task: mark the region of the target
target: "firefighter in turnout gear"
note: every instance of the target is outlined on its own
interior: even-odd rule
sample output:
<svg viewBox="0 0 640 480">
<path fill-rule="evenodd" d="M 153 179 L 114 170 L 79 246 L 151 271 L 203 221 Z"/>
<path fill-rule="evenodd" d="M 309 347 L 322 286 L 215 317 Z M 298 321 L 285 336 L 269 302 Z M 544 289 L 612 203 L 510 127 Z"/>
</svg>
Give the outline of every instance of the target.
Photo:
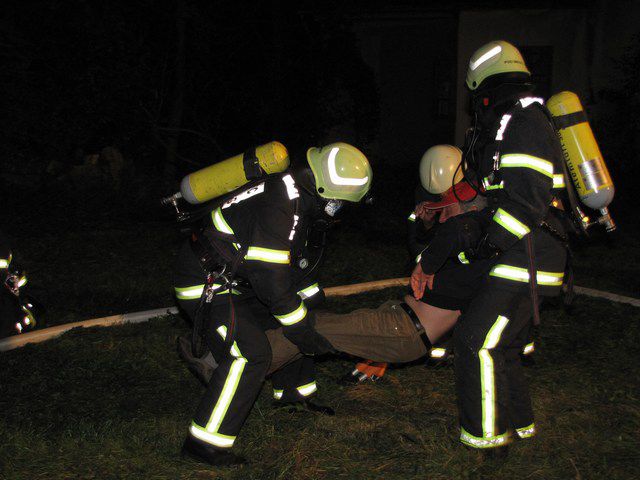
<svg viewBox="0 0 640 480">
<path fill-rule="evenodd" d="M 460 413 L 461 441 L 468 446 L 481 449 L 489 456 L 504 456 L 511 437 L 528 438 L 536 432 L 529 393 L 518 356 L 526 343 L 532 323 L 537 324 L 540 297 L 559 294 L 562 286 L 566 259 L 566 238 L 560 211 L 552 206 L 553 199 L 564 186 L 561 147 L 542 100 L 531 95 L 530 73 L 520 53 L 513 45 L 503 41 L 494 41 L 478 49 L 470 59 L 466 82 L 470 94 L 475 124 L 469 135 L 464 150 L 465 174 L 483 184 L 489 204 L 483 211 L 484 223 L 480 240 L 465 253 L 468 260 L 493 259 L 487 283 L 475 296 L 459 321 L 454 340 L 456 384 Z"/>
<path fill-rule="evenodd" d="M 26 333 L 36 328 L 37 324 L 35 314 L 42 310 L 39 304 L 32 297 L 25 293 L 23 288 L 27 283 L 27 277 L 23 271 L 12 264 L 13 254 L 7 238 L 0 231 L 0 338 Z"/>
<path fill-rule="evenodd" d="M 329 224 L 345 202 L 359 202 L 370 189 L 372 173 L 368 160 L 356 147 L 343 143 L 334 143 L 321 148 L 309 148 L 305 168 L 273 174 L 236 189 L 221 199 L 179 254 L 175 277 L 176 295 L 181 306 L 194 321 L 194 350 L 198 350 L 198 338 L 202 338 L 218 364 L 197 409 L 183 447 L 183 453 L 205 463 L 223 465 L 243 463 L 244 459 L 232 452 L 231 448 L 261 389 L 273 355 L 264 331 L 282 327 L 285 336 L 306 355 L 318 355 L 333 351 L 332 345 L 314 329 L 314 313 L 308 309 L 307 301 L 318 289 L 317 285 L 301 288 L 292 263 L 299 260 L 298 252 L 307 242 L 306 234 L 312 221 L 317 229 Z M 304 382 L 284 381 L 275 393 L 283 399 L 303 399 L 315 391 L 315 380 L 308 378 Z M 308 372 L 300 364 L 287 366 L 287 377 L 304 377 Z M 203 351 L 195 351 L 193 356 L 200 357 Z"/>
</svg>

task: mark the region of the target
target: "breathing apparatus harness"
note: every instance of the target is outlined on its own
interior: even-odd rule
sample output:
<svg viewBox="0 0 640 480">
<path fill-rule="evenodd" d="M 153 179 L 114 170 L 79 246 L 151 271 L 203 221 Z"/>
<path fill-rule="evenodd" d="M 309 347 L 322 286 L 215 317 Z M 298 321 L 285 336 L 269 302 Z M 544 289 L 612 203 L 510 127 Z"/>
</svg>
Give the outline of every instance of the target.
<svg viewBox="0 0 640 480">
<path fill-rule="evenodd" d="M 237 244 L 235 236 L 209 228 L 205 229 L 199 222 L 214 210 L 222 205 L 231 197 L 233 192 L 213 199 L 191 210 L 180 210 L 175 202 L 166 203 L 174 206 L 178 223 L 187 225 L 180 230 L 191 232 L 189 243 L 201 266 L 206 275 L 206 280 L 194 318 L 191 347 L 194 357 L 202 357 L 205 353 L 205 328 L 211 312 L 213 297 L 226 289 L 229 302 L 229 309 L 227 329 L 225 340 L 225 351 L 229 351 L 234 339 L 236 315 L 233 299 L 234 288 L 241 284 L 246 283 L 244 279 L 237 277 L 237 270 L 243 262 L 247 251 L 246 247 L 239 246 L 235 254 L 231 254 L 222 246 L 221 242 Z M 244 189 L 249 189 L 264 181 L 263 177 L 242 185 Z"/>
<path fill-rule="evenodd" d="M 517 99 L 514 104 L 505 111 L 500 118 L 494 141 L 493 169 L 485 178 L 479 179 L 480 169 L 479 161 L 475 157 L 475 147 L 480 136 L 478 132 L 478 111 L 474 107 L 474 125 L 468 133 L 471 137 L 467 144 L 460 167 L 463 174 L 463 178 L 478 194 L 486 196 L 488 191 L 502 188 L 503 183 L 500 170 L 500 150 L 509 122 L 515 113 L 531 106 L 541 109 L 550 122 L 555 132 L 557 130 L 551 116 L 540 97 L 523 97 Z M 537 272 L 534 253 L 533 236 L 528 233 L 525 245 L 527 253 L 530 292 L 534 325 L 539 325 L 540 321 L 539 306 L 539 299 L 537 285 Z M 562 244 L 567 251 L 567 293 L 565 297 L 565 304 L 569 304 L 573 296 L 573 278 L 570 259 L 571 255 L 567 235 L 558 231 L 543 219 L 538 226 L 544 230 Z M 562 200 L 567 200 L 571 206 L 571 213 L 575 212 L 577 201 L 571 186 L 567 185 Z M 566 185 L 569 178 L 566 163 L 560 160 Z M 481 244 L 488 243 L 486 234 L 481 240 Z M 501 253 L 495 246 L 493 255 L 497 256 Z M 476 186 L 473 180 L 476 178 L 483 187 Z M 562 215 L 562 210 L 553 208 L 554 212 Z"/>
<path fill-rule="evenodd" d="M 206 282 L 195 314 L 192 332 L 192 354 L 196 357 L 201 357 L 205 352 L 204 346 L 205 328 L 210 315 L 213 298 L 219 290 L 226 289 L 229 302 L 229 309 L 227 329 L 225 340 L 225 352 L 233 345 L 236 319 L 233 298 L 234 288 L 241 282 L 236 276 L 237 269 L 243 261 L 246 253 L 246 247 L 239 247 L 235 255 L 231 255 L 221 246 L 217 240 L 229 241 L 234 239 L 232 235 L 210 229 L 198 232 L 193 232 L 190 241 L 191 248 L 196 255 L 203 269 L 206 273 Z M 212 255 L 211 247 L 216 251 L 219 257 Z M 224 262 L 219 262 L 217 258 L 222 258 Z"/>
</svg>

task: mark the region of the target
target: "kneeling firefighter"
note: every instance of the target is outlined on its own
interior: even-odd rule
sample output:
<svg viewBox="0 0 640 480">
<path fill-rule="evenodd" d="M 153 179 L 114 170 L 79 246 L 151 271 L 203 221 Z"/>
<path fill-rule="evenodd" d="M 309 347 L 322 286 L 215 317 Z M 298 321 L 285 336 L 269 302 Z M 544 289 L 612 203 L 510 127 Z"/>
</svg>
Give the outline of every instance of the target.
<svg viewBox="0 0 640 480">
<path fill-rule="evenodd" d="M 462 316 L 455 332 L 455 368 L 461 430 L 460 440 L 466 445 L 483 450 L 491 456 L 503 456 L 506 452 L 505 446 L 512 437 L 527 438 L 535 434 L 533 413 L 527 385 L 520 364 L 519 355 L 527 341 L 532 319 L 538 323 L 539 296 L 556 295 L 561 290 L 566 262 L 566 234 L 561 212 L 555 208 L 554 198 L 565 185 L 562 150 L 548 112 L 540 99 L 531 96 L 530 74 L 519 51 L 512 45 L 503 41 L 494 41 L 478 49 L 471 57 L 468 68 L 466 84 L 471 94 L 475 125 L 467 141 L 464 158 L 469 174 L 483 184 L 489 205 L 483 210 L 484 222 L 481 240 L 466 253 L 467 260 L 494 259 L 487 282 L 477 293 Z"/>
<path fill-rule="evenodd" d="M 293 261 L 299 258 L 298 252 L 307 242 L 307 233 L 311 224 L 329 224 L 345 202 L 359 202 L 369 191 L 373 173 L 365 155 L 353 146 L 343 143 L 334 143 L 321 148 L 310 148 L 306 154 L 307 165 L 297 170 L 287 170 L 260 178 L 223 196 L 180 251 L 175 276 L 176 293 L 181 306 L 194 321 L 194 337 L 201 337 L 218 364 L 197 409 L 183 447 L 183 453 L 209 464 L 224 465 L 241 463 L 245 460 L 230 450 L 260 391 L 271 362 L 271 351 L 264 331 L 282 326 L 284 333 L 305 355 L 317 355 L 333 351 L 332 345 L 314 329 L 314 313 L 309 310 L 305 299 L 315 290 L 313 286 L 305 292 L 299 291 Z M 296 385 L 288 390 L 303 398 L 316 389 L 313 380 L 305 385 Z M 283 388 L 281 394 L 287 396 L 287 388 Z"/>
</svg>

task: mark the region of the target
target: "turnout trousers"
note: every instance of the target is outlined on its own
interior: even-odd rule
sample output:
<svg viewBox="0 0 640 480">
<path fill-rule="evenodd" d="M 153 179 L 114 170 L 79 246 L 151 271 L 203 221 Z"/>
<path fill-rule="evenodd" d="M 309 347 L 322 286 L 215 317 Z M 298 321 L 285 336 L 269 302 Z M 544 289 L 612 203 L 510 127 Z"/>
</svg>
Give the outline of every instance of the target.
<svg viewBox="0 0 640 480">
<path fill-rule="evenodd" d="M 206 344 L 218 365 L 215 369 L 198 406 L 190 430 L 191 435 L 218 448 L 231 448 L 261 389 L 271 363 L 271 349 L 265 332 L 280 325 L 273 317 L 268 310 L 255 296 L 232 290 L 235 320 L 234 341 L 230 346 L 226 341 L 227 325 L 230 313 L 229 291 L 221 289 L 214 297 L 204 329 Z M 195 317 L 204 286 L 205 275 L 198 261 L 187 244 L 180 250 L 174 283 L 178 303 L 192 321 Z M 312 395 L 316 390 L 314 362 L 311 358 L 302 356 L 273 374 L 274 398 L 285 401 L 292 401 Z"/>
<path fill-rule="evenodd" d="M 455 374 L 461 432 L 460 440 L 465 444 L 475 448 L 492 448 L 507 444 L 514 431 L 520 438 L 527 438 L 535 433 L 533 414 L 528 387 L 519 357 L 522 347 L 527 343 L 531 326 L 532 306 L 528 293 L 510 291 L 495 284 L 487 284 L 473 300 L 465 314 L 461 317 L 454 335 L 455 363 Z"/>
</svg>

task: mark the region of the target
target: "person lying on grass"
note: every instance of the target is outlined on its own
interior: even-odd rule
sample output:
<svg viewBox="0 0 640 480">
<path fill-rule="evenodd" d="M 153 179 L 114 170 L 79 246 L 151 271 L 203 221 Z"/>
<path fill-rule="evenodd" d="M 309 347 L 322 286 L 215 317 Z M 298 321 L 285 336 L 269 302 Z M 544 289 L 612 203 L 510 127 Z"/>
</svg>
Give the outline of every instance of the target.
<svg viewBox="0 0 640 480">
<path fill-rule="evenodd" d="M 442 195 L 440 201 L 427 203 L 426 207 L 436 211 L 439 216 L 440 225 L 428 247 L 421 253 L 411 278 L 412 295 L 407 295 L 401 300 L 389 300 L 376 309 L 363 308 L 344 314 L 337 314 L 325 311 L 318 311 L 316 317 L 316 328 L 331 344 L 337 351 L 379 362 L 402 363 L 414 361 L 430 353 L 431 347 L 452 330 L 469 300 L 481 285 L 492 265 L 490 260 L 467 262 L 462 253 L 477 241 L 481 223 L 476 212 L 483 207 L 485 202 L 466 181 L 461 181 Z M 268 331 L 267 335 L 272 351 L 271 373 L 303 355 L 278 329 Z"/>
</svg>

